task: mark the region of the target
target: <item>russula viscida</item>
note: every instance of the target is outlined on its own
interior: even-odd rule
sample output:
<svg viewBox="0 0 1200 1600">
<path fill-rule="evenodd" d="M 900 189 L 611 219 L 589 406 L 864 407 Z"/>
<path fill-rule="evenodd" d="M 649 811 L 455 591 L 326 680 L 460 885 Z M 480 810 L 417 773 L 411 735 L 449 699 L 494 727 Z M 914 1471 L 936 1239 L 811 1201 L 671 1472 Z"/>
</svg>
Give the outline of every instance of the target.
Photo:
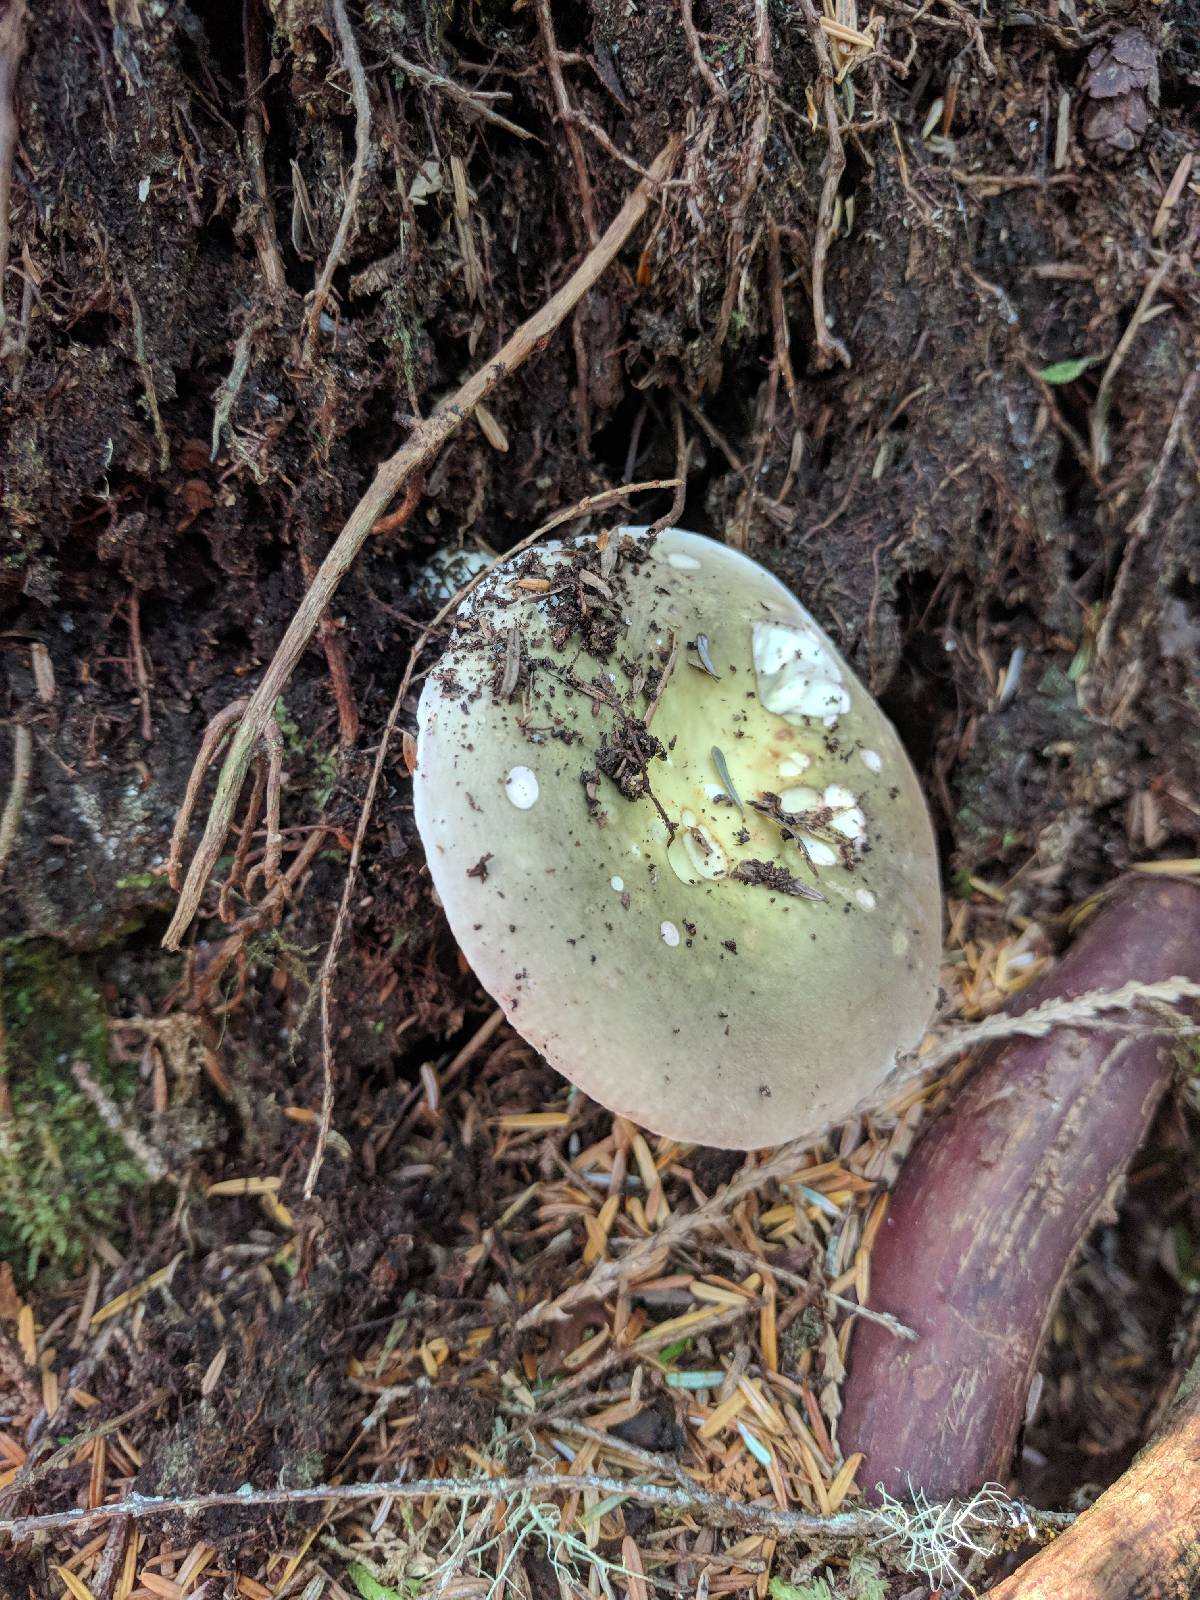
<svg viewBox="0 0 1200 1600">
<path fill-rule="evenodd" d="M 913 770 L 892 726 L 811 616 L 772 574 L 732 549 L 686 531 L 619 528 L 608 535 L 542 544 L 498 568 L 460 607 L 451 640 L 421 694 L 414 806 L 432 877 L 454 936 L 476 974 L 526 1039 L 587 1095 L 649 1129 L 684 1141 L 751 1150 L 822 1129 L 866 1101 L 922 1033 L 934 1004 L 940 945 L 940 897 L 932 826 Z"/>
</svg>

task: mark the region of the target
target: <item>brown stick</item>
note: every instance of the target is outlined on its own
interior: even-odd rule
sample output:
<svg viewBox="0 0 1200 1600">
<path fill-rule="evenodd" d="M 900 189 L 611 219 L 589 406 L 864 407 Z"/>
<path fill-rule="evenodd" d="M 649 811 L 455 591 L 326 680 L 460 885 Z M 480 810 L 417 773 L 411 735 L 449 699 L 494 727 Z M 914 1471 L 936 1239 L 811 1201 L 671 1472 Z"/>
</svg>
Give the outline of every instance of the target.
<svg viewBox="0 0 1200 1600">
<path fill-rule="evenodd" d="M 925 1135 L 902 1172 L 872 1255 L 872 1302 L 917 1330 L 918 1343 L 901 1345 L 874 1325 L 856 1327 L 852 1344 L 841 1439 L 844 1450 L 865 1453 L 861 1482 L 902 1496 L 915 1487 L 936 1500 L 976 1490 L 986 1481 L 1007 1476 L 1044 1335 L 1077 1248 L 1105 1209 L 1172 1075 L 1174 1040 L 1153 1026 L 1145 1030 L 1061 1027 L 1045 1038 L 1021 1038 L 989 1049 L 953 1106 Z M 1128 982 L 1200 977 L 1200 885 L 1181 879 L 1123 885 L 1049 977 L 1022 997 L 1022 1012 L 1053 996 L 1067 999 Z"/>
<path fill-rule="evenodd" d="M 1161 1432 L 1150 1443 L 1121 1478 L 1068 1531 L 990 1593 L 991 1600 L 1133 1600 L 1141 1596 L 1162 1600 L 1189 1600 L 1200 1591 L 1200 1459 L 1200 1367 L 1193 1367 Z"/>
<path fill-rule="evenodd" d="M 616 257 L 644 215 L 656 188 L 673 168 L 681 142 L 673 135 L 651 164 L 652 179 L 638 183 L 596 245 L 552 298 L 521 326 L 489 361 L 415 428 L 406 442 L 382 463 L 322 563 L 231 739 L 203 836 L 186 877 L 175 913 L 163 941 L 164 948 L 176 950 L 198 907 L 203 890 L 219 858 L 256 744 L 272 717 L 277 700 L 340 583 L 384 509 L 413 474 L 426 467 L 485 397 L 544 344 Z"/>
</svg>

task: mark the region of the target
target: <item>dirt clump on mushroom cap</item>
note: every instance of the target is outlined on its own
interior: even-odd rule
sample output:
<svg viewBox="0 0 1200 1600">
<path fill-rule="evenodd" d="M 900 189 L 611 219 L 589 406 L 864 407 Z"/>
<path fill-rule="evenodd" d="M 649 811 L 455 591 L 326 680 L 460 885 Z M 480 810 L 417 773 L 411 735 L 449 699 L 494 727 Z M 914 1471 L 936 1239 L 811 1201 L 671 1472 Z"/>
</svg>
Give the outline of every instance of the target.
<svg viewBox="0 0 1200 1600">
<path fill-rule="evenodd" d="M 414 804 L 434 883 L 460 948 L 520 1032 L 588 1095 L 650 1129 L 689 1142 L 753 1149 L 822 1129 L 868 1099 L 923 1030 L 934 1004 L 940 945 L 939 885 L 933 832 L 915 775 L 893 728 L 813 618 L 768 571 L 725 546 L 681 530 L 624 529 L 596 538 L 546 544 L 501 567 L 462 605 L 450 644 L 422 693 Z"/>
</svg>

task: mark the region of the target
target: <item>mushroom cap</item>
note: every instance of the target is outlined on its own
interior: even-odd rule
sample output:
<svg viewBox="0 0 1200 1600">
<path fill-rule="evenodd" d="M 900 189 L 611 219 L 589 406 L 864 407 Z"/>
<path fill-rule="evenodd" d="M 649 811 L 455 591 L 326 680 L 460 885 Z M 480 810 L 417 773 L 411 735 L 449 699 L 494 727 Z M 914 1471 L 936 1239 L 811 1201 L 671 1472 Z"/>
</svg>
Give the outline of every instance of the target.
<svg viewBox="0 0 1200 1600">
<path fill-rule="evenodd" d="M 876 1094 L 900 1053 L 918 1043 L 936 1002 L 941 908 L 934 834 L 916 777 L 893 727 L 805 608 L 763 567 L 724 545 L 679 529 L 620 528 L 607 535 L 544 544 L 499 567 L 460 607 L 452 640 L 422 691 L 413 804 L 434 884 L 459 947 L 514 1026 L 564 1075 L 607 1108 L 676 1140 L 750 1150 L 821 1132 Z"/>
</svg>

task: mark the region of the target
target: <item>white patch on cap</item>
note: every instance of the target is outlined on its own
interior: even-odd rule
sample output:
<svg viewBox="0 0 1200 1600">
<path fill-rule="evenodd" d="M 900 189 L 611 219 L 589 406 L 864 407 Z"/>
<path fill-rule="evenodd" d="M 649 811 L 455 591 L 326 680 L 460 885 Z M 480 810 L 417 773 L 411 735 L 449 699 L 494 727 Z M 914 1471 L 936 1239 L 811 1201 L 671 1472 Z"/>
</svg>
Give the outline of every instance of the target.
<svg viewBox="0 0 1200 1600">
<path fill-rule="evenodd" d="M 870 772 L 877 773 L 882 769 L 882 759 L 878 752 L 871 749 L 866 749 L 861 752 L 861 759 Z"/>
<path fill-rule="evenodd" d="M 809 786 L 793 786 L 780 795 L 781 810 L 786 814 L 823 813 L 823 826 L 860 847 L 866 841 L 866 818 L 851 790 L 833 783 L 820 792 Z M 834 845 L 803 832 L 799 837 L 813 864 L 819 866 L 833 866 L 841 859 Z"/>
<path fill-rule="evenodd" d="M 706 881 L 715 881 L 728 875 L 729 865 L 725 852 L 708 829 L 703 826 L 691 811 L 683 810 L 679 827 L 667 851 L 667 859 L 677 877 L 683 882 L 693 885 Z"/>
<path fill-rule="evenodd" d="M 677 947 L 680 941 L 680 933 L 674 922 L 664 921 L 660 925 L 660 934 L 663 941 L 668 947 Z"/>
<path fill-rule="evenodd" d="M 533 771 L 529 767 L 519 765 L 510 770 L 505 780 L 505 790 L 510 801 L 518 810 L 530 810 L 538 800 L 540 791 L 538 781 Z"/>
<path fill-rule="evenodd" d="M 838 717 L 850 709 L 850 696 L 844 685 L 842 671 L 832 652 L 813 627 L 803 624 L 755 623 L 752 629 L 752 658 L 755 671 L 758 696 L 765 709 L 793 724 L 817 717 L 827 726 L 835 725 Z"/>
<path fill-rule="evenodd" d="M 783 757 L 778 768 L 780 778 L 800 777 L 812 765 L 813 759 L 811 755 L 801 751 L 794 751 Z"/>
<path fill-rule="evenodd" d="M 667 558 L 668 564 L 678 570 L 689 571 L 700 570 L 702 565 L 698 559 L 681 552 L 671 552 Z"/>
<path fill-rule="evenodd" d="M 894 953 L 897 957 L 901 957 L 907 953 L 909 946 L 909 941 L 907 936 L 904 932 L 897 930 L 892 937 L 892 948 Z"/>
<path fill-rule="evenodd" d="M 624 882 L 622 878 L 614 875 L 610 881 L 611 887 L 615 892 L 619 893 L 624 890 Z"/>
<path fill-rule="evenodd" d="M 812 864 L 816 866 L 832 866 L 838 863 L 839 857 L 836 851 L 826 842 L 818 839 L 811 835 L 802 834 L 798 836 Z"/>
<path fill-rule="evenodd" d="M 877 902 L 876 897 L 873 892 L 868 889 L 862 888 L 858 888 L 855 892 L 855 897 L 859 905 L 866 910 L 871 910 L 875 909 Z"/>
<path fill-rule="evenodd" d="M 818 809 L 822 806 L 822 797 L 816 789 L 806 786 L 795 786 L 784 791 L 779 798 L 783 812 L 796 813 Z"/>
<path fill-rule="evenodd" d="M 857 843 L 863 842 L 866 837 L 866 819 L 857 802 L 857 797 L 849 790 L 839 785 L 828 785 L 824 791 L 823 802 L 833 813 L 829 825 L 841 835 Z"/>
</svg>

